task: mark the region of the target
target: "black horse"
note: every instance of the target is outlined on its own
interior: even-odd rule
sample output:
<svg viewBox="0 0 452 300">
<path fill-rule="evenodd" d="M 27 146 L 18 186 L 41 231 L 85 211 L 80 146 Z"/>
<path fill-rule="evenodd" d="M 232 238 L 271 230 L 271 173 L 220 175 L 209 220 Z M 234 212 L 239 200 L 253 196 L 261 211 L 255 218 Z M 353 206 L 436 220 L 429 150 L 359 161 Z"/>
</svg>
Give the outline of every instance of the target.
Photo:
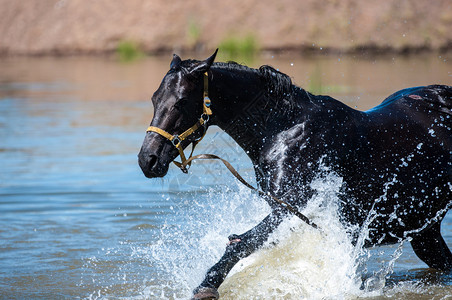
<svg viewBox="0 0 452 300">
<path fill-rule="evenodd" d="M 248 155 L 252 162 L 259 188 L 299 208 L 303 208 L 315 192 L 310 188 L 310 183 L 325 165 L 344 179 L 340 192 L 340 215 L 344 224 L 368 225 L 370 230 L 364 246 L 395 243 L 408 238 L 417 256 L 430 267 L 447 272 L 452 271 L 452 255 L 440 232 L 440 225 L 452 202 L 452 87 L 437 85 L 404 89 L 390 96 L 377 107 L 364 112 L 355 110 L 328 96 L 316 96 L 292 84 L 290 77 L 268 66 L 253 69 L 236 63 L 213 63 L 217 52 L 204 61 L 188 60 L 183 61 L 175 54 L 169 70 L 153 97 L 154 116 L 139 154 L 139 164 L 146 177 L 152 178 L 165 176 L 172 161 L 180 154 L 180 150 L 199 140 L 210 125 L 217 125 L 230 135 Z M 273 211 L 254 228 L 240 235 L 231 235 L 224 256 L 207 273 L 205 279 L 194 292 L 194 299 L 212 299 L 218 297 L 217 289 L 235 264 L 261 246 L 289 213 L 270 197 L 265 197 Z M 208 115 L 203 100 L 203 91 L 210 96 L 211 102 Z M 183 139 L 176 138 L 183 133 Z"/>
</svg>

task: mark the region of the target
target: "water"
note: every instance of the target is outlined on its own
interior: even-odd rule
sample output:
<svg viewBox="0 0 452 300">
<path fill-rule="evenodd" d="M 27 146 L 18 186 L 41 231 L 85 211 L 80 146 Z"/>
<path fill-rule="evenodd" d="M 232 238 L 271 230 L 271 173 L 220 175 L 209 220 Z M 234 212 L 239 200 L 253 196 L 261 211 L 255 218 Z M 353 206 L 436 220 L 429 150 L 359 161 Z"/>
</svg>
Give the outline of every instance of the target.
<svg viewBox="0 0 452 300">
<path fill-rule="evenodd" d="M 127 64 L 107 58 L 14 58 L 0 60 L 0 298 L 5 299 L 132 299 L 185 299 L 201 280 L 205 272 L 222 254 L 229 234 L 242 232 L 254 226 L 269 212 L 269 208 L 255 195 L 238 184 L 222 165 L 212 162 L 195 162 L 189 176 L 172 167 L 165 179 L 146 180 L 138 166 L 136 157 L 152 114 L 150 98 L 168 68 L 169 57 L 150 58 Z M 294 219 L 286 221 L 263 249 L 237 265 L 220 290 L 225 299 L 383 299 L 387 298 L 452 299 L 452 277 L 431 272 L 413 253 L 408 243 L 366 250 L 352 247 L 335 214 L 336 194 L 341 178 L 329 177 L 315 181 L 320 196 L 304 211 L 327 232 L 320 234 Z M 251 65 L 270 64 L 291 76 L 296 83 L 313 91 L 332 95 L 359 109 L 369 109 L 390 94 L 405 87 L 435 83 L 452 84 L 452 57 L 445 55 L 403 57 L 381 57 L 374 60 L 350 57 L 290 58 L 260 57 Z M 248 181 L 254 182 L 251 165 L 244 153 L 220 130 L 213 127 L 196 151 L 218 154 L 231 161 Z M 441 229 L 448 245 L 452 248 L 452 215 L 448 213 Z M 317 203 L 324 203 L 320 212 Z"/>
</svg>

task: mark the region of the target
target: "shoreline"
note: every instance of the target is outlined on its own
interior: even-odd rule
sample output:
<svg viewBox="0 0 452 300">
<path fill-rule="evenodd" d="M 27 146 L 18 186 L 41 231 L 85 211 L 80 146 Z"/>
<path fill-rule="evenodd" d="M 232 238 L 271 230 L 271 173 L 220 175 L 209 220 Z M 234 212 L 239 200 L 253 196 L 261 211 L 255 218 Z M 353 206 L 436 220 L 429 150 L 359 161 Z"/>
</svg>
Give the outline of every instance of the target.
<svg viewBox="0 0 452 300">
<path fill-rule="evenodd" d="M 437 54 L 441 55 L 445 54 L 452 53 L 452 41 L 440 47 L 433 48 L 425 45 L 421 46 L 406 46 L 399 48 L 389 46 L 383 47 L 372 44 L 363 45 L 354 47 L 346 48 L 303 46 L 272 47 L 259 49 L 254 52 L 250 56 L 268 56 L 273 55 L 281 57 L 298 56 L 307 56 L 311 57 L 322 56 L 352 56 L 365 58 L 387 56 L 391 55 L 402 56 L 411 56 L 431 54 Z M 27 52 L 20 52 L 4 51 L 0 52 L 0 59 L 15 57 L 80 57 L 84 56 L 91 57 L 113 57 L 118 55 L 118 49 L 91 50 L 69 49 L 50 49 L 45 51 Z M 139 46 L 138 50 L 141 55 L 148 57 L 153 57 L 163 56 L 175 53 L 185 56 L 198 56 L 207 55 L 216 49 L 208 49 L 201 47 L 196 50 L 179 48 L 163 47 L 151 50 L 142 50 Z M 249 56 L 247 53 L 242 56 Z"/>
<path fill-rule="evenodd" d="M 144 1 L 140 0 L 121 1 L 117 0 L 98 0 L 89 4 L 84 0 L 42 0 L 33 2 L 0 0 L 3 8 L 0 12 L 0 56 L 38 56 L 111 55 L 122 49 L 126 55 L 131 54 L 159 55 L 168 53 L 195 54 L 211 53 L 216 47 L 235 54 L 253 55 L 267 53 L 275 55 L 323 55 L 327 54 L 364 56 L 381 55 L 406 55 L 424 52 L 447 52 L 452 50 L 452 4 L 450 0 L 437 0 L 434 5 L 428 0 L 411 1 L 391 0 L 381 2 L 348 0 L 308 0 L 304 1 L 286 0 L 276 2 L 268 0 L 232 1 L 215 1 L 208 4 L 198 0 L 173 3 L 163 0 Z"/>
</svg>

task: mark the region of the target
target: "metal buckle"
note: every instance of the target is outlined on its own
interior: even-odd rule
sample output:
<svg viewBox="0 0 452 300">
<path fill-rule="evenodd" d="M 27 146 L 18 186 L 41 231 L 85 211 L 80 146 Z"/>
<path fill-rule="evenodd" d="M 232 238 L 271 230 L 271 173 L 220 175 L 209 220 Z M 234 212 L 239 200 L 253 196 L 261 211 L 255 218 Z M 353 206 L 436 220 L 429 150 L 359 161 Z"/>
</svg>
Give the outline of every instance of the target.
<svg viewBox="0 0 452 300">
<path fill-rule="evenodd" d="M 208 114 L 203 114 L 202 113 L 201 118 L 204 122 L 205 123 L 207 123 L 208 122 L 210 117 L 209 116 Z"/>
<path fill-rule="evenodd" d="M 178 135 L 174 135 L 172 141 L 171 141 L 175 147 L 179 147 L 178 146 L 181 142 L 181 141 Z"/>
</svg>

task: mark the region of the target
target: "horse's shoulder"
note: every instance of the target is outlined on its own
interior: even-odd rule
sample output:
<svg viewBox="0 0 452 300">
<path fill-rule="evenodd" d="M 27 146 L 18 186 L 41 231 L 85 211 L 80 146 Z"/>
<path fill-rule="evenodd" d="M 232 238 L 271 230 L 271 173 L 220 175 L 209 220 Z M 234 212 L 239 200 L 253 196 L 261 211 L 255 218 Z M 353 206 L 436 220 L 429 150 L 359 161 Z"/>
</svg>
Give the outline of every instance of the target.
<svg viewBox="0 0 452 300">
<path fill-rule="evenodd" d="M 307 121 L 303 121 L 292 126 L 276 134 L 273 138 L 271 142 L 273 146 L 268 148 L 272 155 L 274 155 L 278 152 L 284 151 L 284 150 L 289 148 L 294 145 L 298 141 L 304 138 L 305 134 L 306 125 Z"/>
</svg>

